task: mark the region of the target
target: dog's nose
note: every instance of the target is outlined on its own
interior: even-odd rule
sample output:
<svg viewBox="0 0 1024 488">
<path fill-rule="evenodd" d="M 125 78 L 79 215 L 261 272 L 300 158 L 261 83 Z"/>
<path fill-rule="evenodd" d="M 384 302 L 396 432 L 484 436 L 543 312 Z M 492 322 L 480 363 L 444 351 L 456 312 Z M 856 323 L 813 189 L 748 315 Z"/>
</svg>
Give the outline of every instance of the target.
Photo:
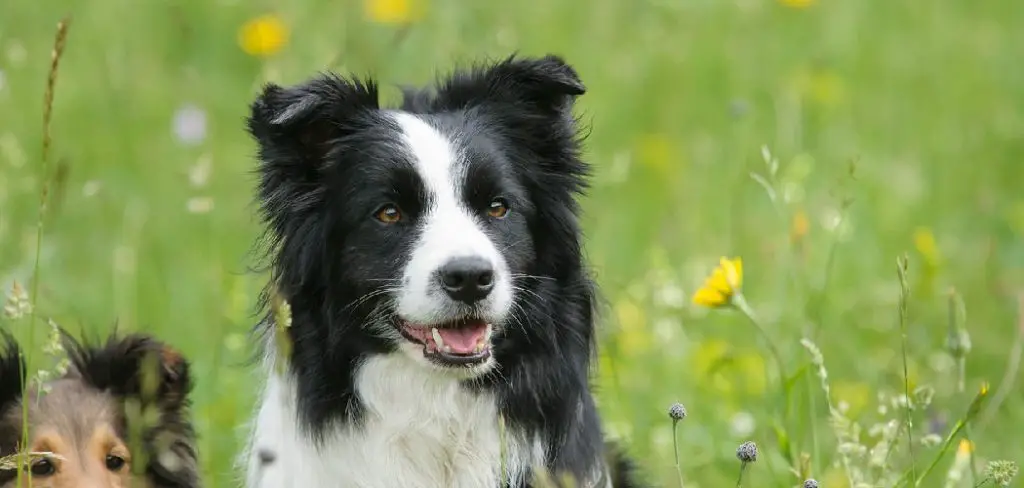
<svg viewBox="0 0 1024 488">
<path fill-rule="evenodd" d="M 494 287 L 493 278 L 494 273 L 493 268 L 489 261 L 479 257 L 461 257 L 450 260 L 438 270 L 438 275 L 441 286 L 452 299 L 468 304 L 474 303 L 487 297 Z"/>
</svg>

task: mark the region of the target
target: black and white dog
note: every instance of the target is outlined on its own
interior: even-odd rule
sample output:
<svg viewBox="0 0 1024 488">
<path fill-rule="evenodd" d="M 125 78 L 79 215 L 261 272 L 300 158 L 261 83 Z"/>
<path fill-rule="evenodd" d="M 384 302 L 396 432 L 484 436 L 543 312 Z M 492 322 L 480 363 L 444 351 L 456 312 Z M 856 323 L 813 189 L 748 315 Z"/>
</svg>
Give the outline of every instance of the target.
<svg viewBox="0 0 1024 488">
<path fill-rule="evenodd" d="M 268 226 L 274 285 L 291 304 L 290 356 L 284 357 L 273 339 L 271 319 L 264 322 L 267 380 L 244 459 L 248 488 L 431 488 L 528 487 L 538 469 L 573 475 L 581 487 L 637 487 L 627 459 L 605 445 L 588 378 L 595 343 L 594 291 L 583 262 L 576 196 L 585 188 L 588 167 L 581 158 L 581 137 L 573 109 L 574 98 L 586 91 L 575 70 L 558 57 L 513 58 L 456 72 L 429 89 L 407 89 L 400 108 L 380 107 L 376 83 L 323 75 L 295 87 L 267 86 L 252 106 L 248 126 L 259 146 L 259 204 Z"/>
</svg>

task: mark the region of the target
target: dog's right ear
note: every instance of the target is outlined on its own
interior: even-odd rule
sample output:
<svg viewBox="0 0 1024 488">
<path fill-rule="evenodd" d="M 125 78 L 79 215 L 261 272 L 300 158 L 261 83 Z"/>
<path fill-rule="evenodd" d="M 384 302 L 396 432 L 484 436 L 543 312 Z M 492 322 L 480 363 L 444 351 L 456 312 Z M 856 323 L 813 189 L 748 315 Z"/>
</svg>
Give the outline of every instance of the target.
<svg viewBox="0 0 1024 488">
<path fill-rule="evenodd" d="M 377 86 L 373 80 L 347 80 L 333 74 L 322 74 L 304 83 L 289 88 L 269 83 L 251 105 L 251 112 L 247 121 L 248 129 L 259 145 L 259 184 L 258 193 L 262 210 L 277 235 L 285 235 L 290 227 L 302 221 L 302 213 L 316 207 L 323 197 L 322 170 L 325 166 L 332 143 L 357 130 L 362 117 L 379 107 Z"/>
<path fill-rule="evenodd" d="M 178 351 L 149 335 L 137 333 L 121 337 L 112 334 L 104 345 L 95 345 L 79 342 L 65 332 L 63 344 L 68 353 L 72 372 L 88 384 L 101 391 L 109 391 L 116 396 L 124 398 L 135 398 L 145 403 L 155 404 L 166 414 L 178 414 L 188 407 L 188 396 L 192 387 L 189 363 Z"/>
<path fill-rule="evenodd" d="M 3 343 L 3 348 L 0 352 L 0 415 L 19 401 L 23 395 L 23 390 L 26 379 L 26 365 L 17 342 L 7 331 L 0 331 L 0 335 Z"/>
<path fill-rule="evenodd" d="M 264 180 L 301 185 L 315 182 L 331 142 L 356 129 L 351 122 L 359 115 L 379 107 L 377 86 L 373 80 L 347 80 L 333 74 L 322 74 L 304 83 L 289 88 L 270 83 L 265 86 L 262 92 L 251 105 L 251 112 L 247 122 L 249 131 L 259 144 L 259 154 L 262 164 L 260 170 Z"/>
</svg>

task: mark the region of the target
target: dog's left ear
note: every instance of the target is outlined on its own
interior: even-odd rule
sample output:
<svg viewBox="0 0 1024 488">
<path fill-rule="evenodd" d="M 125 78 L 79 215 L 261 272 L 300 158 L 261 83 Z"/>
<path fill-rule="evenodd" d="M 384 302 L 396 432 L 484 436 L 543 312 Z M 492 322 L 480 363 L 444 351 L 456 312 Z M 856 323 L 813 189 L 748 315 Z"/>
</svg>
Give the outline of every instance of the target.
<svg viewBox="0 0 1024 488">
<path fill-rule="evenodd" d="M 575 69 L 557 55 L 550 54 L 539 58 L 522 58 L 513 56 L 492 65 L 477 68 L 465 74 L 458 74 L 443 83 L 438 92 L 438 100 L 451 108 L 492 100 L 514 103 L 526 103 L 546 113 L 561 115 L 570 110 L 576 97 L 585 93 L 586 89 Z"/>
<path fill-rule="evenodd" d="M 119 397 L 140 399 L 143 403 L 156 404 L 164 411 L 176 411 L 187 406 L 187 398 L 192 386 L 188 361 L 175 349 L 145 334 L 133 334 L 121 338 L 111 337 L 104 346 L 94 347 L 82 344 L 65 334 L 64 344 L 70 359 L 73 373 L 78 375 L 87 383 L 100 390 L 107 390 Z"/>
<path fill-rule="evenodd" d="M 0 330 L 0 340 L 4 344 L 0 354 L 0 416 L 11 405 L 18 402 L 22 396 L 26 378 L 26 365 L 19 346 L 15 339 L 6 331 Z"/>
</svg>

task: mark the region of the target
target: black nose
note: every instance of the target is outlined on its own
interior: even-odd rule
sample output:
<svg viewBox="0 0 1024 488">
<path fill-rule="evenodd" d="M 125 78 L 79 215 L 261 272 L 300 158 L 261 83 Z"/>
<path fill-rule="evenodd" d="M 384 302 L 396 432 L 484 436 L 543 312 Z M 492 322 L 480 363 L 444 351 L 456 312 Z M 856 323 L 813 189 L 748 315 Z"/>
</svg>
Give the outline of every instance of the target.
<svg viewBox="0 0 1024 488">
<path fill-rule="evenodd" d="M 441 286 L 450 297 L 454 300 L 469 304 L 476 302 L 485 298 L 493 290 L 493 268 L 487 260 L 477 257 L 463 257 L 450 260 L 438 270 L 438 275 Z"/>
</svg>

